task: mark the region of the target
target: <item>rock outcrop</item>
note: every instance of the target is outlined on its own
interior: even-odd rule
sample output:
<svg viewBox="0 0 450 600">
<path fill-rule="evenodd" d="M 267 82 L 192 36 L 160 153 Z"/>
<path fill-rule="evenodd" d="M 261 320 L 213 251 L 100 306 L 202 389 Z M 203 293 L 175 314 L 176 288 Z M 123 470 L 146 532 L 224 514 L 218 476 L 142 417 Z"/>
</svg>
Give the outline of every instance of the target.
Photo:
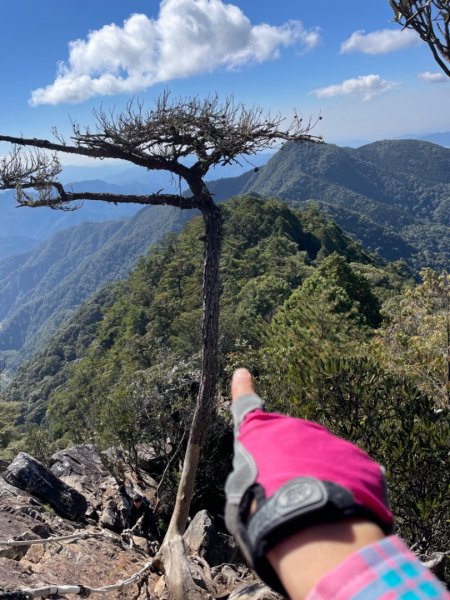
<svg viewBox="0 0 450 600">
<path fill-rule="evenodd" d="M 87 501 L 84 495 L 78 492 L 73 488 L 67 485 L 41 463 L 24 452 L 20 452 L 14 460 L 7 468 L 3 475 L 3 479 L 11 485 L 25 491 L 51 506 L 57 513 L 64 517 L 72 520 L 76 520 L 83 517 L 87 508 Z"/>
<path fill-rule="evenodd" d="M 87 501 L 86 516 L 96 522 L 100 522 L 101 526 L 118 533 L 124 528 L 123 514 L 125 510 L 123 488 L 105 466 L 93 445 L 80 445 L 58 452 L 50 458 L 51 472 L 67 485 L 83 494 Z"/>
<path fill-rule="evenodd" d="M 0 544 L 0 591 L 14 591 L 51 585 L 80 585 L 98 587 L 114 584 L 139 571 L 151 558 L 146 550 L 147 541 L 119 535 L 123 525 L 119 513 L 126 503 L 126 493 L 120 492 L 123 487 L 103 464 L 94 447 L 87 445 L 72 448 L 53 455 L 50 470 L 25 453 L 20 453 L 0 477 L 0 542 L 11 540 L 11 544 Z M 155 584 L 160 575 L 149 573 L 146 580 L 142 582 L 142 593 L 137 594 L 136 585 L 124 590 L 120 598 L 148 598 L 144 589 Z M 68 536 L 74 539 L 28 545 L 14 546 L 12 540 L 41 540 Z M 111 592 L 110 598 L 120 597 L 115 592 Z M 117 534 L 107 529 L 117 529 Z"/>
<path fill-rule="evenodd" d="M 185 545 L 191 554 L 199 556 L 205 559 L 208 564 L 212 567 L 226 563 L 234 563 L 240 554 L 236 544 L 231 537 L 220 532 L 214 527 L 212 520 L 206 510 L 202 510 L 197 513 L 184 534 L 184 539 Z"/>
<path fill-rule="evenodd" d="M 25 453 L 20 453 L 12 463 L 7 466 L 0 480 L 0 599 L 4 592 L 16 592 L 48 586 L 81 586 L 96 588 L 114 585 L 138 573 L 143 573 L 129 586 L 109 592 L 107 598 L 128 600 L 167 599 L 167 589 L 164 575 L 148 568 L 158 547 L 156 542 L 135 536 L 130 530 L 123 530 L 131 490 L 138 490 L 152 500 L 156 484 L 148 474 L 135 472 L 127 465 L 115 465 L 111 472 L 111 452 L 106 463 L 92 445 L 81 445 L 59 452 L 52 457 L 50 470 Z M 205 598 L 226 597 L 236 588 L 237 598 L 272 600 L 273 596 L 266 596 L 262 584 L 258 584 L 256 596 L 248 585 L 255 584 L 255 576 L 245 565 L 236 560 L 239 552 L 230 537 L 216 530 L 210 516 L 202 510 L 192 521 L 184 538 L 194 579 L 203 591 Z M 120 481 L 113 473 L 121 473 Z M 63 596 L 71 599 L 76 595 Z"/>
</svg>

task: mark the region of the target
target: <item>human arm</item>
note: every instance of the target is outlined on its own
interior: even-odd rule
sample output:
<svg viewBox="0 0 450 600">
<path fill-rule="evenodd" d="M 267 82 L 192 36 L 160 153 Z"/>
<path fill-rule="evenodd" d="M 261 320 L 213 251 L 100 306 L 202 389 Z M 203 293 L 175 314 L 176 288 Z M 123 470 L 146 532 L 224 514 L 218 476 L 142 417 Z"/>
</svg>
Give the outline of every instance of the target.
<svg viewBox="0 0 450 600">
<path fill-rule="evenodd" d="M 385 504 L 384 481 L 380 467 L 352 445 L 342 441 L 318 426 L 297 419 L 264 413 L 262 402 L 255 392 L 251 375 L 246 369 L 238 369 L 232 379 L 231 391 L 236 425 L 235 468 L 227 483 L 227 523 L 237 537 L 246 535 L 244 527 L 248 526 L 250 540 L 241 540 L 241 545 L 263 545 L 266 557 L 284 589 L 293 600 L 303 600 L 323 576 L 357 550 L 384 537 L 391 527 L 392 517 Z M 334 466 L 327 463 L 330 459 L 348 463 L 348 468 L 360 468 L 366 471 L 364 486 L 355 485 L 359 501 L 372 507 L 365 513 L 366 507 L 347 508 L 348 518 L 330 514 L 334 507 L 327 509 L 304 505 L 305 515 L 286 512 L 271 532 L 272 523 L 264 522 L 269 533 L 258 540 L 253 533 L 258 516 L 250 523 L 259 503 L 261 514 L 267 506 L 268 515 L 278 512 L 280 502 L 272 500 L 294 481 L 289 493 L 299 505 L 302 501 L 302 491 L 320 479 L 351 487 L 351 474 L 346 474 L 347 466 L 343 464 Z M 246 557 L 256 563 L 266 581 L 281 590 L 266 565 L 257 557 L 258 551 L 252 548 L 254 555 Z M 236 516 L 236 512 L 248 503 L 246 516 Z M 286 525 L 281 522 L 284 517 Z"/>
<path fill-rule="evenodd" d="M 392 535 L 393 521 L 388 503 L 383 469 L 353 444 L 337 437 L 318 424 L 264 411 L 262 399 L 255 393 L 250 372 L 239 368 L 232 379 L 232 409 L 235 425 L 235 441 L 233 469 L 226 483 L 226 522 L 250 564 L 264 581 L 293 600 L 345 600 L 360 598 L 366 600 L 428 598 L 435 600 L 450 600 L 450 595 L 441 583 L 408 548 L 397 535 Z"/>
</svg>

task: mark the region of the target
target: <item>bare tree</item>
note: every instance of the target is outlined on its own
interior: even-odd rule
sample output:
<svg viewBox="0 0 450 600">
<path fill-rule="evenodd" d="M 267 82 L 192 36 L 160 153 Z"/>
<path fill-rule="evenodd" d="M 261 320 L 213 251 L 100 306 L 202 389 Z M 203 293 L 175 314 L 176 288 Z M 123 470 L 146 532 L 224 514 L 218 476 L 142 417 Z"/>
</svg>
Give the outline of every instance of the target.
<svg viewBox="0 0 450 600">
<path fill-rule="evenodd" d="M 166 91 L 156 101 L 153 110 L 145 110 L 140 102 L 130 102 L 125 111 L 118 114 L 101 110 L 95 112 L 95 129 L 81 127 L 74 123 L 70 145 L 55 131 L 56 142 L 0 135 L 0 141 L 13 143 L 11 154 L 0 163 L 0 189 L 15 189 L 18 205 L 31 207 L 48 206 L 55 209 L 73 210 L 80 201 L 97 201 L 151 205 L 169 205 L 185 209 L 199 209 L 203 218 L 205 230 L 203 285 L 202 350 L 201 379 L 174 509 L 158 562 L 164 570 L 172 596 L 178 600 L 200 597 L 200 590 L 193 582 L 184 553 L 182 537 L 186 526 L 202 444 L 213 407 L 218 366 L 219 268 L 222 228 L 220 212 L 203 179 L 212 166 L 239 162 L 240 157 L 255 154 L 280 142 L 293 141 L 319 141 L 310 134 L 311 122 L 305 124 L 296 116 L 286 128 L 280 115 L 272 117 L 256 107 L 248 109 L 229 98 L 222 102 L 215 95 L 205 99 L 194 98 L 173 100 Z M 191 195 L 185 195 L 160 192 L 148 195 L 123 195 L 68 191 L 58 180 L 61 167 L 58 157 L 59 152 L 93 157 L 121 159 L 150 170 L 165 170 L 186 183 Z"/>
<path fill-rule="evenodd" d="M 427 43 L 431 50 L 434 58 L 437 63 L 446 75 L 450 77 L 450 0 L 389 0 L 395 15 L 395 20 L 404 28 L 413 29 L 418 33 L 421 39 Z"/>
</svg>

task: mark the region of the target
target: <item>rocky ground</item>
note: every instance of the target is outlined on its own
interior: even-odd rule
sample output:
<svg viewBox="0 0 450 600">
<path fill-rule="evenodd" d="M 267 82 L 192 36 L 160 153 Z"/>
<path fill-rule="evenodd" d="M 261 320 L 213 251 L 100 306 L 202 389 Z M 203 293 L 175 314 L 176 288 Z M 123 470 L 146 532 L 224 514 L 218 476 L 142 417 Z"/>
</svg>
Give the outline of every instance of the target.
<svg viewBox="0 0 450 600">
<path fill-rule="evenodd" d="M 145 599 L 168 598 L 164 575 L 149 567 L 159 543 L 135 535 L 124 529 L 124 515 L 129 507 L 129 498 L 133 490 L 141 492 L 152 501 L 157 485 L 144 471 L 136 474 L 122 463 L 120 481 L 113 474 L 117 469 L 117 457 L 105 455 L 100 457 L 92 445 L 82 445 L 54 454 L 49 469 L 25 453 L 20 453 L 10 465 L 0 465 L 3 472 L 0 482 L 0 598 L 27 598 L 21 592 L 45 587 L 42 597 L 63 598 L 87 597 L 90 590 L 113 586 L 103 597 L 140 600 Z M 194 580 L 205 592 L 205 598 L 220 598 L 232 600 L 267 600 L 276 598 L 243 563 L 232 538 L 216 530 L 207 512 L 202 510 L 192 521 L 184 536 Z M 48 586 L 57 586 L 60 590 L 49 590 Z M 55 541 L 41 541 L 61 537 Z"/>
</svg>

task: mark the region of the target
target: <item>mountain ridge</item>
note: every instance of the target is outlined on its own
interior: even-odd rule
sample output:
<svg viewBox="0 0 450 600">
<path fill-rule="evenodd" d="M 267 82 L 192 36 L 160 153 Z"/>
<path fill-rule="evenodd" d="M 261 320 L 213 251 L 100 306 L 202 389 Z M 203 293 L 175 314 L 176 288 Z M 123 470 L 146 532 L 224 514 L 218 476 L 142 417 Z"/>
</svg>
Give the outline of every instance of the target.
<svg viewBox="0 0 450 600">
<path fill-rule="evenodd" d="M 395 232 L 410 249 L 409 256 L 403 256 L 400 249 L 398 253 L 386 252 L 381 247 L 379 253 L 386 258 L 395 260 L 406 258 L 416 269 L 427 266 L 444 268 L 450 262 L 450 248 L 442 247 L 442 233 L 447 243 L 450 238 L 450 150 L 428 142 L 409 140 L 389 140 L 371 143 L 356 149 L 308 143 L 297 145 L 288 144 L 276 154 L 260 172 L 255 173 L 243 189 L 243 193 L 257 193 L 263 196 L 276 196 L 289 202 L 316 201 L 324 210 L 328 208 L 338 223 L 351 235 L 358 239 L 357 230 L 348 219 L 340 219 L 339 209 L 355 212 L 371 220 L 375 225 L 386 229 L 386 233 Z M 422 248 L 414 228 L 420 225 L 428 226 L 429 239 L 426 247 Z M 366 237 L 365 242 L 370 250 L 374 250 L 380 245 Z"/>
<path fill-rule="evenodd" d="M 300 208 L 306 208 L 312 204 L 335 220 L 347 233 L 386 260 L 404 260 L 417 271 L 422 267 L 446 268 L 450 262 L 450 150 L 430 143 L 411 140 L 397 141 L 388 140 L 371 143 L 356 149 L 322 144 L 285 145 L 262 169 L 254 169 L 234 178 L 225 178 L 208 183 L 211 192 L 218 203 L 242 193 L 249 193 L 265 197 L 278 197 Z M 6 352 L 11 366 L 16 364 L 43 342 L 59 323 L 85 299 L 103 284 L 126 276 L 139 256 L 146 253 L 149 247 L 169 232 L 178 230 L 193 215 L 165 207 L 148 207 L 122 220 L 82 225 L 57 235 L 53 242 L 49 239 L 43 246 L 30 252 L 0 259 L 0 351 Z M 108 214 L 120 215 L 120 207 L 108 207 Z M 84 210 L 97 206 L 90 204 L 74 214 L 81 218 Z M 29 209 L 30 217 L 45 209 Z M 53 211 L 43 219 L 61 217 Z M 92 182 L 80 182 L 78 186 L 90 186 Z M 82 248 L 84 237 L 88 247 Z"/>
</svg>

